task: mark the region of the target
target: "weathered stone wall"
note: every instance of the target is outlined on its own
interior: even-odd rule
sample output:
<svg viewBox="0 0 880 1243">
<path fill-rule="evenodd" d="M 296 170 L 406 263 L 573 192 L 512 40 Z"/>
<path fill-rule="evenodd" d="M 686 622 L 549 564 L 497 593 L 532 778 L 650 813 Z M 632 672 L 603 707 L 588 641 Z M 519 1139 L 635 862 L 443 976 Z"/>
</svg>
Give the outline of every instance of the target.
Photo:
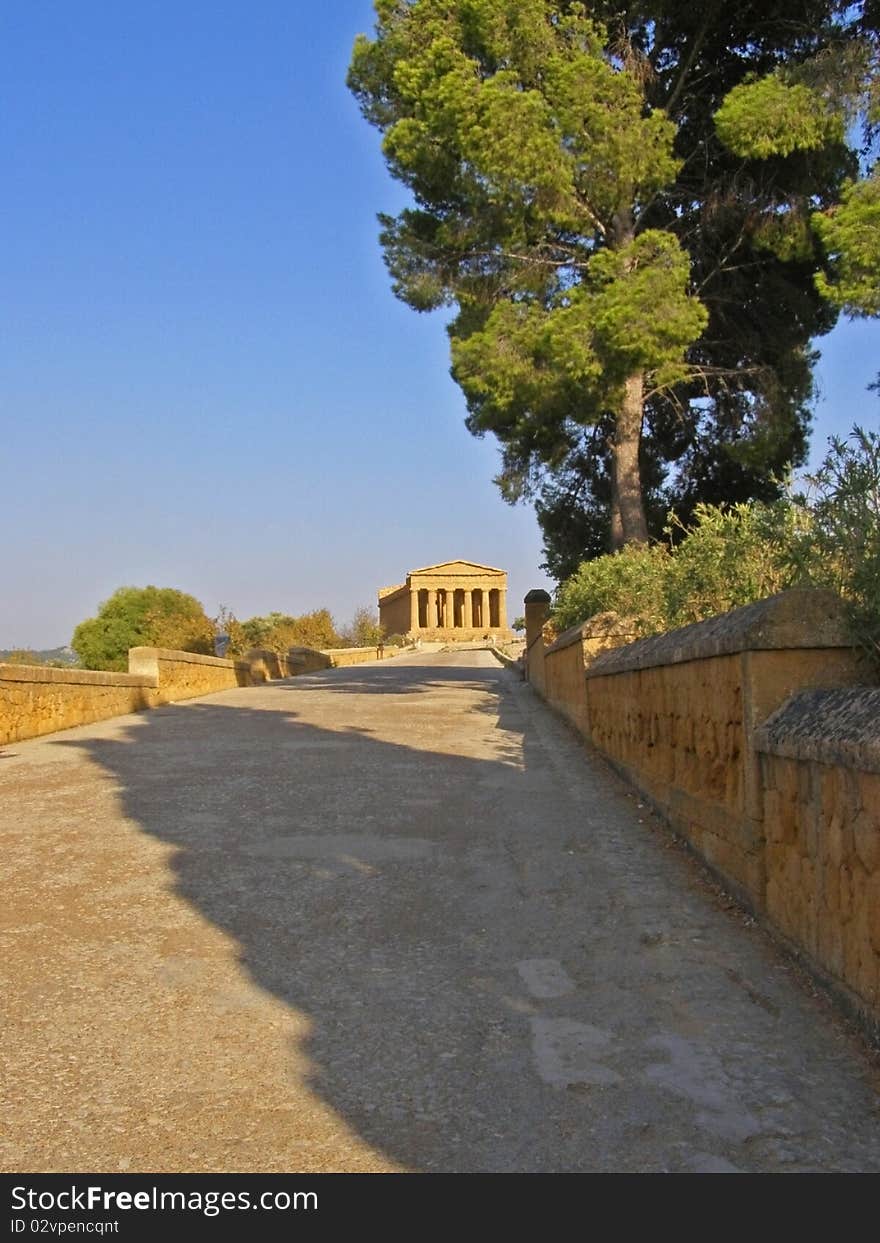
<svg viewBox="0 0 880 1243">
<path fill-rule="evenodd" d="M 399 654 L 400 649 L 392 647 L 383 647 L 380 656 L 378 647 L 355 648 L 325 649 L 322 654 L 329 658 L 333 667 L 346 667 L 365 663 L 374 662 L 378 659 L 389 659 Z"/>
<path fill-rule="evenodd" d="M 167 703 L 219 692 L 233 687 L 253 685 L 249 663 L 245 660 L 233 660 L 164 649 L 140 647 L 129 650 L 129 672 L 133 675 L 157 679 L 159 702 Z"/>
<path fill-rule="evenodd" d="M 880 961 L 880 690 L 857 688 L 869 675 L 849 642 L 840 602 L 830 593 L 797 590 L 681 630 L 614 647 L 624 628 L 603 622 L 605 652 L 590 651 L 591 623 L 571 629 L 549 646 L 539 641 L 529 653 L 529 679 L 644 795 L 741 897 L 803 954 L 821 976 L 852 999 L 864 1018 L 880 1022 L 877 972 Z"/>
<path fill-rule="evenodd" d="M 651 668 L 585 681 L 589 698 L 587 735 L 706 858 L 754 899 L 763 885 L 763 865 L 758 832 L 745 813 L 745 775 L 747 746 L 744 734 L 740 659 L 734 655 L 674 666 Z"/>
<path fill-rule="evenodd" d="M 72 727 L 156 706 L 160 701 L 155 677 L 0 664 L 0 744 L 14 742 Z"/>
<path fill-rule="evenodd" d="M 603 674 L 606 658 L 600 657 L 586 670 L 587 724 L 585 735 L 612 760 L 699 852 L 753 903 L 761 903 L 765 885 L 762 788 L 753 731 L 794 692 L 804 687 L 834 686 L 860 681 L 864 672 L 848 647 L 744 652 Z"/>
<path fill-rule="evenodd" d="M 177 651 L 144 647 L 130 649 L 128 674 L 0 664 L 0 744 L 14 742 L 165 704 L 332 667 L 378 659 L 375 647 L 323 652 L 302 648 L 291 649 L 285 657 L 265 650 L 254 650 L 241 660 L 229 660 Z M 385 649 L 386 657 L 396 654 L 397 649 Z"/>
<path fill-rule="evenodd" d="M 773 923 L 794 946 L 805 952 L 831 980 L 845 985 L 853 1005 L 867 1019 L 880 1024 L 880 689 L 864 689 L 810 692 L 791 698 L 756 734 L 756 747 L 760 753 L 766 837 L 766 912 Z"/>
<path fill-rule="evenodd" d="M 586 736 L 589 730 L 587 707 L 587 686 L 584 674 L 585 668 L 602 652 L 632 641 L 636 636 L 634 623 L 613 613 L 604 613 L 566 631 L 549 646 L 542 645 L 543 661 L 543 683 L 545 696 Z"/>
</svg>

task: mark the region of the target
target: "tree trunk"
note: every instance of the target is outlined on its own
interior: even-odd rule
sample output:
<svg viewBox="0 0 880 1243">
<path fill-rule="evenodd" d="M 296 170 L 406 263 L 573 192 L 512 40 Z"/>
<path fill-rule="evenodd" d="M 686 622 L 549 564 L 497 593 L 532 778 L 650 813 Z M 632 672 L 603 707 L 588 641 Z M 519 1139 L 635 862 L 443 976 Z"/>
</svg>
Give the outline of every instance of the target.
<svg viewBox="0 0 880 1243">
<path fill-rule="evenodd" d="M 639 451 L 643 414 L 644 377 L 641 372 L 627 378 L 621 408 L 616 419 L 612 461 L 612 480 L 611 524 L 612 550 L 616 551 L 628 543 L 648 543 L 648 528 L 643 504 L 639 460 Z"/>
</svg>

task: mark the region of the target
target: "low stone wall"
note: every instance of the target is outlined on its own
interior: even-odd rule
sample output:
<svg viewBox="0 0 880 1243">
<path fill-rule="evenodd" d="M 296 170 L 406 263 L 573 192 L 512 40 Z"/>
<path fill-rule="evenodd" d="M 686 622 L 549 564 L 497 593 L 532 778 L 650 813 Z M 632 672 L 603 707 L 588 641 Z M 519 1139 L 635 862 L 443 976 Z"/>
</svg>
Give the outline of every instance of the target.
<svg viewBox="0 0 880 1243">
<path fill-rule="evenodd" d="M 159 703 L 158 680 L 155 676 L 146 676 L 0 664 L 0 744 L 15 742 L 155 706 Z"/>
<path fill-rule="evenodd" d="M 770 922 L 831 984 L 839 985 L 869 1022 L 880 1020 L 877 973 L 880 960 L 880 933 L 877 927 L 880 891 L 873 851 L 880 855 L 880 811 L 876 802 L 880 774 L 880 691 L 856 687 L 869 677 L 849 638 L 840 601 L 830 592 L 795 590 L 678 631 L 626 643 L 626 623 L 605 616 L 569 630 L 548 647 L 540 638 L 536 613 L 527 675 L 538 690 L 626 777 L 746 903 Z"/>
<path fill-rule="evenodd" d="M 240 686 L 254 685 L 249 663 L 245 660 L 224 659 L 192 653 L 156 648 L 140 647 L 129 650 L 129 671 L 132 675 L 156 679 L 159 703 L 169 703 L 218 692 Z"/>
<path fill-rule="evenodd" d="M 380 659 L 388 659 L 400 654 L 401 649 L 394 647 L 366 647 L 364 648 L 353 648 L 323 649 L 322 654 L 329 657 L 332 667 L 344 667 L 373 662 Z"/>
<path fill-rule="evenodd" d="M 129 673 L 58 669 L 36 666 L 0 665 L 0 744 L 18 741 L 125 714 L 253 683 L 248 663 L 170 650 L 142 647 L 129 650 Z"/>
<path fill-rule="evenodd" d="M 255 648 L 242 659 L 234 660 L 164 649 L 141 647 L 129 650 L 129 673 L 101 672 L 0 664 L 0 744 L 15 742 L 125 714 L 243 686 L 250 686 L 342 665 L 358 664 L 377 659 L 377 648 L 342 649 L 323 652 L 305 648 L 291 648 L 286 655 Z M 386 648 L 384 658 L 398 654 L 398 649 Z"/>
<path fill-rule="evenodd" d="M 629 642 L 636 638 L 634 623 L 613 613 L 603 613 L 566 631 L 549 646 L 543 648 L 544 678 L 544 694 L 572 723 L 581 733 L 588 734 L 587 690 L 584 669 L 602 652 Z"/>
<path fill-rule="evenodd" d="M 760 755 L 766 835 L 766 912 L 772 922 L 795 948 L 805 952 L 829 979 L 846 987 L 851 1005 L 875 1024 L 880 1037 L 880 689 L 861 689 L 808 692 L 793 697 L 756 732 L 755 746 Z"/>
</svg>

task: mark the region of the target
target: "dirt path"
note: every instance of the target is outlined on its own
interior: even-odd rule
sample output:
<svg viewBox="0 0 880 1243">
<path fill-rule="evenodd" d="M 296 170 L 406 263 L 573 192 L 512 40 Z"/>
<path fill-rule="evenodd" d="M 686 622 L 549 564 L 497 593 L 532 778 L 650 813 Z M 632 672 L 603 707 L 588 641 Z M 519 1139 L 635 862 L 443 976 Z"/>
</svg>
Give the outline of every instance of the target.
<svg viewBox="0 0 880 1243">
<path fill-rule="evenodd" d="M 876 1074 L 861 1044 L 801 983 L 761 931 L 717 901 L 694 865 L 529 691 L 486 652 L 415 656 L 220 695 L 7 747 L 0 752 L 3 1001 L 1 1169 L 34 1171 L 199 1170 L 879 1170 L 880 1133 Z"/>
</svg>

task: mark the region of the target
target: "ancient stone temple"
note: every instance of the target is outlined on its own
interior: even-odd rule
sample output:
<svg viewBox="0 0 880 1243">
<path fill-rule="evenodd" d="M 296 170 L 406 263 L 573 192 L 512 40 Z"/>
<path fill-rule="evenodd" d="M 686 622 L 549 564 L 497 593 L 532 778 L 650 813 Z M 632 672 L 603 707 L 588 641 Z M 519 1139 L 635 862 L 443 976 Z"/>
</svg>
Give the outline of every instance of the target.
<svg viewBox="0 0 880 1243">
<path fill-rule="evenodd" d="M 502 570 L 466 561 L 451 561 L 412 571 L 407 575 L 406 584 L 379 589 L 380 621 L 387 635 L 399 634 L 428 641 L 464 641 L 494 637 L 500 640 L 512 638 L 506 615 L 507 574 Z"/>
</svg>

